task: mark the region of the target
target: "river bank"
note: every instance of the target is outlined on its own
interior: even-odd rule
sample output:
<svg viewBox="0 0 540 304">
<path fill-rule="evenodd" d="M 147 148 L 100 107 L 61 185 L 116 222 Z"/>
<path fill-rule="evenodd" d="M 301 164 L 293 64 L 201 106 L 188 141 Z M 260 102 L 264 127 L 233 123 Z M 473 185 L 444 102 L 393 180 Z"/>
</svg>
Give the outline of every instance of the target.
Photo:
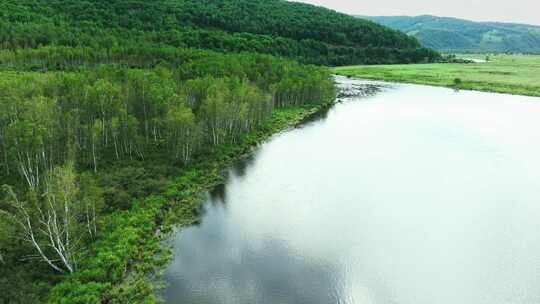
<svg viewBox="0 0 540 304">
<path fill-rule="evenodd" d="M 233 162 L 250 153 L 255 147 L 275 134 L 296 126 L 331 107 L 335 103 L 332 101 L 318 106 L 289 107 L 274 110 L 271 119 L 259 129 L 245 136 L 236 144 L 221 145 L 208 155 L 186 168 L 167 185 L 166 190 L 136 202 L 131 209 L 112 213 L 102 220 L 108 225 L 102 229 L 108 232 L 93 244 L 94 256 L 84 259 L 80 268 L 85 270 L 73 274 L 54 287 L 49 296 L 49 303 L 99 303 L 103 302 L 114 303 L 128 299 L 132 303 L 157 303 L 156 290 L 160 287 L 159 278 L 162 266 L 169 260 L 170 252 L 162 242 L 175 227 L 180 228 L 197 223 L 199 216 L 198 212 L 202 199 L 201 195 L 223 181 L 223 171 Z"/>
<path fill-rule="evenodd" d="M 422 84 L 460 89 L 530 96 L 540 96 L 540 56 L 528 55 L 495 55 L 489 57 L 489 61 L 484 63 L 464 64 L 443 63 L 431 64 L 389 65 L 355 66 L 333 67 L 333 72 L 340 75 L 359 78 L 418 84 Z"/>
</svg>

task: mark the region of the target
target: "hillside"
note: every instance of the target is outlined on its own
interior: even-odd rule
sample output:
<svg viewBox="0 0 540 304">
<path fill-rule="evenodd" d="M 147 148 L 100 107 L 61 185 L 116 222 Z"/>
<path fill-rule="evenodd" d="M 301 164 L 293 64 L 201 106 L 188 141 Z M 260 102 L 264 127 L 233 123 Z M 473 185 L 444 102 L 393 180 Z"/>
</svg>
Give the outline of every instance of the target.
<svg viewBox="0 0 540 304">
<path fill-rule="evenodd" d="M 392 28 L 402 31 L 417 38 L 425 47 L 433 48 L 442 51 L 465 52 L 518 52 L 533 53 L 540 52 L 540 26 L 508 23 L 490 22 L 476 22 L 454 18 L 440 17 L 424 15 L 426 16 L 410 17 L 406 16 L 384 17 L 362 17 Z"/>
<path fill-rule="evenodd" d="M 162 44 L 175 47 L 186 47 L 238 52 L 247 51 L 289 57 L 305 63 L 332 65 L 378 63 L 398 63 L 433 61 L 439 57 L 435 52 L 421 47 L 417 40 L 392 29 L 316 6 L 279 0 L 166 0 L 148 1 L 134 0 L 90 1 L 68 0 L 7 0 L 0 3 L 0 45 L 5 49 L 30 48 L 49 45 L 75 47 L 80 46 L 106 48 L 135 43 L 145 43 Z"/>
</svg>

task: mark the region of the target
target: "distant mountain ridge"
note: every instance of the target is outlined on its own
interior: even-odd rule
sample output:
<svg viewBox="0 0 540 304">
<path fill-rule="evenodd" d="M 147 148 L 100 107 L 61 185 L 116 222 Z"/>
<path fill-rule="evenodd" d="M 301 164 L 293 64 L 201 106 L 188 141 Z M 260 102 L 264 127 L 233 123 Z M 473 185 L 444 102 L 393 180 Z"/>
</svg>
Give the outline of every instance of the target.
<svg viewBox="0 0 540 304">
<path fill-rule="evenodd" d="M 507 52 L 540 53 L 540 26 L 513 23 L 493 22 L 476 22 L 457 18 L 423 15 L 414 17 L 410 16 L 358 16 L 401 31 L 417 38 L 424 46 L 442 51 L 485 52 Z"/>
</svg>

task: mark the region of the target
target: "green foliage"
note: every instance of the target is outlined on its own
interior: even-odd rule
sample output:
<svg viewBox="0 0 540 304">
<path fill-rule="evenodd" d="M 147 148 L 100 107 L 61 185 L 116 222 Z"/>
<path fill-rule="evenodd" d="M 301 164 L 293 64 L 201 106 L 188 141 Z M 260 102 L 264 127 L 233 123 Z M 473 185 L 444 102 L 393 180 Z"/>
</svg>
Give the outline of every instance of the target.
<svg viewBox="0 0 540 304">
<path fill-rule="evenodd" d="M 501 52 L 532 53 L 540 51 L 540 27 L 531 25 L 518 24 L 494 22 L 476 22 L 453 18 L 430 16 L 406 17 L 408 16 L 397 16 L 395 17 L 365 17 L 371 20 L 390 27 L 407 33 L 416 38 L 426 47 L 432 48 L 447 52 Z"/>
<path fill-rule="evenodd" d="M 18 229 L 5 229 L 0 236 L 0 252 L 3 262 L 9 266 L 2 269 L 2 289 L 10 287 L 15 291 L 0 294 L 0 301 L 13 301 L 19 290 L 26 293 L 20 302 L 38 302 L 45 298 L 50 285 L 56 285 L 49 297 L 51 303 L 117 303 L 153 301 L 155 288 L 151 282 L 155 269 L 166 256 L 155 233 L 167 218 L 177 218 L 179 222 L 193 223 L 199 192 L 219 180 L 221 169 L 234 157 L 249 150 L 250 145 L 278 129 L 271 125 L 273 114 L 295 106 L 302 113 L 308 112 L 304 107 L 317 107 L 332 101 L 334 94 L 333 80 L 327 69 L 269 56 L 245 53 L 227 54 L 198 50 L 182 50 L 157 46 L 135 50 L 136 57 L 110 55 L 98 60 L 89 53 L 78 59 L 54 52 L 34 60 L 24 55 L 39 50 L 23 50 L 12 53 L 20 57 L 9 64 L 16 72 L 0 72 L 0 127 L 0 180 L 13 186 L 21 197 L 49 193 L 42 197 L 61 202 L 61 185 L 73 185 L 75 191 L 69 224 L 79 240 L 72 275 L 56 275 L 46 264 L 20 259 L 36 250 L 32 246 L 14 238 L 19 233 Z M 77 175 L 56 174 L 76 182 L 47 184 L 49 173 L 57 171 L 73 160 Z M 170 179 L 174 176 L 190 176 L 171 192 Z M 33 211 L 29 217 L 32 221 L 41 219 L 37 208 L 29 208 Z M 46 247 L 47 238 L 39 238 L 38 243 Z M 114 57 L 115 64 L 102 64 Z M 47 47 L 51 50 L 67 50 L 61 47 Z M 35 68 L 44 72 L 27 72 Z M 0 225 L 9 225 L 1 218 Z M 178 202 L 173 209 L 170 201 Z"/>
<path fill-rule="evenodd" d="M 26 0 L 20 1 L 8 0 L 1 4 L 2 16 L 0 24 L 0 47 L 11 50 L 22 48 L 35 49 L 45 46 L 61 46 L 65 54 L 49 56 L 67 58 L 69 53 L 77 53 L 70 59 L 76 61 L 85 50 L 102 58 L 121 49 L 136 46 L 165 45 L 177 48 L 202 48 L 225 52 L 254 52 L 289 57 L 307 63 L 331 65 L 380 63 L 405 63 L 437 60 L 439 55 L 435 52 L 421 47 L 415 39 L 385 27 L 326 9 L 309 5 L 278 0 L 174 0 L 142 1 L 136 0 L 92 1 Z M 41 51 L 32 53 L 38 61 Z"/>
<path fill-rule="evenodd" d="M 154 237 L 156 226 L 156 218 L 164 201 L 158 197 L 150 197 L 135 204 L 131 210 L 114 212 L 103 219 L 104 224 L 100 236 L 87 253 L 87 257 L 82 260 L 79 271 L 72 274 L 52 290 L 49 300 L 50 303 L 92 303 L 115 302 L 114 298 L 118 298 L 118 294 L 124 294 L 121 298 L 128 302 L 133 303 L 152 296 L 152 290 L 140 287 L 140 283 L 129 286 L 130 293 L 126 294 L 119 290 L 112 287 L 130 275 L 129 271 L 135 273 L 139 271 L 137 275 L 145 274 L 148 269 L 155 267 L 153 254 L 158 254 L 162 250 L 158 239 Z M 138 264 L 131 264 L 136 260 Z"/>
</svg>

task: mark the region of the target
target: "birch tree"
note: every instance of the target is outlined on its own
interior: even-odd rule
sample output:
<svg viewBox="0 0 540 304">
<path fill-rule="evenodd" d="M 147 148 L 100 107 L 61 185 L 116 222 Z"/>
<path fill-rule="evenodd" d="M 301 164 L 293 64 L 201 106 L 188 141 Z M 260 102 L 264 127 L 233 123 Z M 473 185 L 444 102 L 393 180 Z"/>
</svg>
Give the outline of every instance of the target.
<svg viewBox="0 0 540 304">
<path fill-rule="evenodd" d="M 224 142 L 226 133 L 225 133 L 227 121 L 226 120 L 228 110 L 227 99 L 229 91 L 223 79 L 221 79 L 211 86 L 208 91 L 208 96 L 203 101 L 201 105 L 200 114 L 205 126 L 207 132 L 214 147 Z"/>
<path fill-rule="evenodd" d="M 10 145 L 16 160 L 19 171 L 30 188 L 37 188 L 41 183 L 45 172 L 51 168 L 54 161 L 52 157 L 55 125 L 56 116 L 54 114 L 55 105 L 53 100 L 41 96 L 37 96 L 27 101 L 24 105 L 20 112 L 11 122 L 7 128 L 7 137 L 10 138 Z"/>
<path fill-rule="evenodd" d="M 85 226 L 85 231 L 80 232 L 83 233 L 87 232 L 92 239 L 95 238 L 98 232 L 98 227 L 97 223 L 99 214 L 101 214 L 104 204 L 102 189 L 99 186 L 94 178 L 88 173 L 84 173 L 80 175 L 81 204 L 80 210 L 81 218 L 79 221 Z"/>
<path fill-rule="evenodd" d="M 81 220 L 85 218 L 86 209 L 80 201 L 76 176 L 72 162 L 68 162 L 65 166 L 53 169 L 46 178 L 46 190 L 41 196 L 25 201 L 21 200 L 12 188 L 8 186 L 4 186 L 8 208 L 2 211 L 18 228 L 18 237 L 29 244 L 34 250 L 33 254 L 20 258 L 27 259 L 35 259 L 46 263 L 53 269 L 59 272 L 75 272 L 82 237 L 85 230 Z"/>
<path fill-rule="evenodd" d="M 165 121 L 168 136 L 167 141 L 169 144 L 174 161 L 180 159 L 185 164 L 189 163 L 196 147 L 197 147 L 200 136 L 200 130 L 191 109 L 181 105 L 172 107 L 167 113 Z"/>
</svg>

